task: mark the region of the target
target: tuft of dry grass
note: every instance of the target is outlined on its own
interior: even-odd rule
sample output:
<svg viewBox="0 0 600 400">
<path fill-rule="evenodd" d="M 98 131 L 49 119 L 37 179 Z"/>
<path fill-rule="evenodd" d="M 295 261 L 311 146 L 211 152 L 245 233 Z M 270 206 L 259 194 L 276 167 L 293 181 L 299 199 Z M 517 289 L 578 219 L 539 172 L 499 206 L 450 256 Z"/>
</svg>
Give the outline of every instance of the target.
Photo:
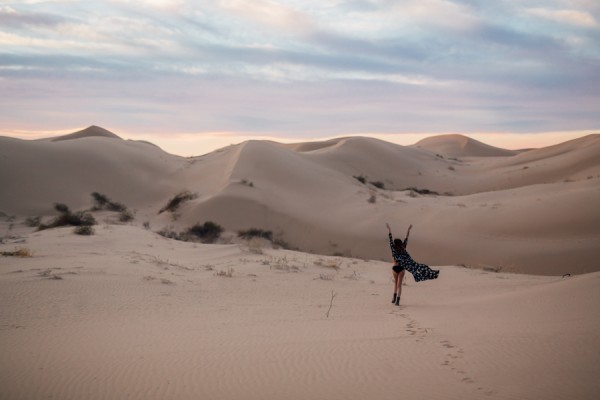
<svg viewBox="0 0 600 400">
<path fill-rule="evenodd" d="M 220 270 L 215 273 L 216 276 L 231 278 L 233 277 L 234 269 L 232 268 L 228 268 L 226 271 Z"/>
<path fill-rule="evenodd" d="M 344 276 L 344 279 L 355 280 L 359 280 L 360 278 L 360 274 L 355 271 L 353 271 L 353 273 Z"/>
<path fill-rule="evenodd" d="M 298 272 L 300 267 L 290 265 L 286 255 L 285 257 L 273 258 L 271 260 L 263 261 L 263 265 L 269 265 L 270 269 L 274 269 L 282 271 L 291 272 Z"/>
<path fill-rule="evenodd" d="M 52 280 L 63 280 L 63 277 L 52 273 L 52 268 L 51 270 L 50 268 L 40 272 L 38 272 L 38 276 Z"/>
<path fill-rule="evenodd" d="M 314 265 L 332 269 L 336 271 L 338 271 L 341 267 L 342 261 L 338 260 L 328 260 L 326 261 L 322 259 L 317 259 L 319 260 L 313 261 Z"/>
<path fill-rule="evenodd" d="M 25 247 L 18 247 L 13 251 L 1 252 L 2 256 L 9 257 L 19 257 L 21 258 L 32 257 L 33 255 L 32 251 L 29 248 Z"/>
<path fill-rule="evenodd" d="M 253 254 L 263 255 L 263 244 L 261 240 L 261 239 L 255 237 L 249 240 L 248 239 L 247 245 L 248 251 Z"/>
<path fill-rule="evenodd" d="M 319 275 L 319 279 L 322 280 L 327 280 L 325 281 L 333 280 L 333 274 L 329 273 L 320 273 Z"/>
</svg>

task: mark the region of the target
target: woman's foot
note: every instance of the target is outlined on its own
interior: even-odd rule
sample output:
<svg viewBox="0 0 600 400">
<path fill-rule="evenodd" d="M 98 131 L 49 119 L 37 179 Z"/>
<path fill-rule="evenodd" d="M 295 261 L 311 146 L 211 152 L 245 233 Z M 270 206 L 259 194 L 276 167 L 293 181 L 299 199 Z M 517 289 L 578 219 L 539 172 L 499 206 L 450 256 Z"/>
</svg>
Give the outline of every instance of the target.
<svg viewBox="0 0 600 400">
<path fill-rule="evenodd" d="M 394 292 L 393 297 L 392 303 L 395 303 L 396 302 L 397 294 L 395 293 Z"/>
<path fill-rule="evenodd" d="M 397 296 L 396 298 L 395 305 L 397 306 L 401 305 L 399 304 L 400 300 L 400 296 Z"/>
</svg>

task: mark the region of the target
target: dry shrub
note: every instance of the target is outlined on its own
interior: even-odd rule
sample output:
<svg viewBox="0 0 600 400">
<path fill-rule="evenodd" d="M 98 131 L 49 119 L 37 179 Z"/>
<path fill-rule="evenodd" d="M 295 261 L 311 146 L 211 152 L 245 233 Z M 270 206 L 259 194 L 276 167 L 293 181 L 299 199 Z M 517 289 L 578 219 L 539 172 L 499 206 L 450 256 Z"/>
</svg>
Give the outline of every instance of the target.
<svg viewBox="0 0 600 400">
<path fill-rule="evenodd" d="M 313 264 L 319 266 L 333 269 L 337 272 L 340 268 L 342 263 L 342 261 L 336 260 L 330 260 L 324 261 L 323 259 L 319 259 L 315 261 L 314 260 Z"/>
<path fill-rule="evenodd" d="M 248 241 L 247 246 L 248 244 L 248 251 L 251 253 L 261 255 L 263 254 L 263 245 L 261 239 L 257 238 L 253 238 Z"/>
<path fill-rule="evenodd" d="M 226 271 L 220 270 L 215 273 L 216 276 L 231 278 L 233 277 L 233 274 L 234 272 L 233 268 L 228 268 Z"/>
<path fill-rule="evenodd" d="M 185 202 L 197 198 L 196 194 L 189 191 L 182 191 L 169 200 L 166 206 L 162 208 L 159 212 L 159 214 L 164 213 L 162 212 L 168 211 L 173 213 Z"/>
<path fill-rule="evenodd" d="M 197 224 L 188 229 L 186 233 L 190 236 L 194 236 L 200 239 L 204 243 L 214 243 L 220 236 L 224 229 L 219 225 L 210 221 L 208 221 L 201 225 Z"/>
<path fill-rule="evenodd" d="M 329 273 L 320 273 L 319 278 L 321 280 L 333 280 L 333 274 Z"/>
<path fill-rule="evenodd" d="M 94 234 L 94 229 L 90 226 L 79 226 L 74 229 L 74 233 L 78 235 L 89 236 Z"/>
<path fill-rule="evenodd" d="M 2 256 L 11 257 L 18 257 L 22 258 L 31 257 L 33 256 L 33 254 L 29 248 L 25 247 L 19 247 L 14 250 L 15 251 L 1 252 Z"/>
</svg>

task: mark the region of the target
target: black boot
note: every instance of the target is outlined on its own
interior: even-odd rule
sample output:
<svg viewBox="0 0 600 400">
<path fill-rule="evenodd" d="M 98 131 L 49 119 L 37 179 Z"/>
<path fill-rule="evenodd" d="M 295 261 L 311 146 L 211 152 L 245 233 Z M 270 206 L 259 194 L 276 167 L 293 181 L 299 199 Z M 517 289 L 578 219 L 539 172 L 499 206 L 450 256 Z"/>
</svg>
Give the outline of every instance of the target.
<svg viewBox="0 0 600 400">
<path fill-rule="evenodd" d="M 395 301 L 395 305 L 397 306 L 401 305 L 399 304 L 400 300 L 400 296 L 397 296 Z"/>
<path fill-rule="evenodd" d="M 393 297 L 392 303 L 395 303 L 396 302 L 397 294 L 396 292 L 395 294 L 394 292 Z"/>
</svg>

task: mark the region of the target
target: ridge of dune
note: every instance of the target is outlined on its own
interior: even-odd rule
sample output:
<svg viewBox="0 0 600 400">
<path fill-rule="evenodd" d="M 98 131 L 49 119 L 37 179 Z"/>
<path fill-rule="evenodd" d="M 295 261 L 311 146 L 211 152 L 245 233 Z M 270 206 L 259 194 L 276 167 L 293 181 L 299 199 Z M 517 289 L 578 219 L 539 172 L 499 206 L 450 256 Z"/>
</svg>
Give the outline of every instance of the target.
<svg viewBox="0 0 600 400">
<path fill-rule="evenodd" d="M 324 141 L 316 141 L 293 143 L 284 145 L 288 148 L 298 152 L 310 152 L 334 146 L 345 138 L 337 138 Z"/>
<path fill-rule="evenodd" d="M 508 150 L 492 146 L 460 134 L 449 134 L 445 135 L 440 135 L 426 138 L 419 141 L 412 146 L 424 149 L 449 157 L 499 157 L 512 156 L 518 153 L 517 151 Z"/>
<path fill-rule="evenodd" d="M 123 140 L 119 136 L 110 131 L 98 126 L 93 125 L 86 128 L 76 132 L 69 134 L 57 137 L 52 138 L 49 140 L 53 142 L 62 141 L 93 137 L 100 137 L 107 138 Z"/>
<path fill-rule="evenodd" d="M 453 160 L 414 146 L 401 146 L 373 138 L 351 137 L 292 146 L 270 141 L 249 141 L 191 159 L 175 156 L 141 142 L 89 137 L 85 140 L 31 141 L 0 137 L 0 210 L 4 215 L 33 216 L 53 216 L 53 203 L 61 202 L 76 210 L 91 206 L 90 193 L 99 192 L 137 211 L 137 223 L 147 222 L 157 229 L 182 230 L 197 222 L 213 221 L 234 232 L 241 229 L 258 228 L 280 233 L 292 247 L 320 254 L 342 254 L 381 259 L 389 252 L 380 234 L 387 221 L 400 231 L 412 223 L 416 226 L 410 254 L 426 263 L 452 263 L 476 266 L 490 265 L 516 272 L 562 274 L 569 256 L 575 254 L 581 262 L 566 271 L 580 273 L 598 269 L 596 240 L 600 237 L 594 206 L 600 175 L 600 135 L 591 136 L 509 157 L 473 157 L 467 160 Z M 196 197 L 182 205 L 175 213 L 157 213 L 170 199 L 183 191 L 191 191 Z"/>
</svg>

